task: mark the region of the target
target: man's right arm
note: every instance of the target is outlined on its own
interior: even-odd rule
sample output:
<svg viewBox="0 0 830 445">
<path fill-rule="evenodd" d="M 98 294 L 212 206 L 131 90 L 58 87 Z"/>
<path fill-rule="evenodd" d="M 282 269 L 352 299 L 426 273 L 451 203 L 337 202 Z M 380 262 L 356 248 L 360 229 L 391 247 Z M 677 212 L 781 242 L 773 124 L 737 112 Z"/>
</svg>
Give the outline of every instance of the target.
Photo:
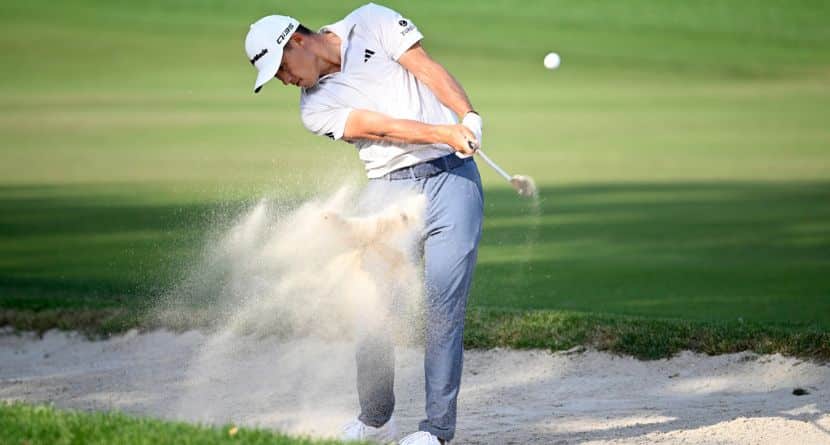
<svg viewBox="0 0 830 445">
<path fill-rule="evenodd" d="M 449 145 L 459 152 L 470 155 L 475 152 L 470 146 L 470 141 L 476 141 L 475 135 L 464 125 L 432 125 L 413 120 L 401 119 L 396 119 L 384 114 L 366 110 L 355 109 L 349 113 L 342 138 L 348 141 L 361 140 L 387 141 L 410 144 L 445 144 Z"/>
</svg>

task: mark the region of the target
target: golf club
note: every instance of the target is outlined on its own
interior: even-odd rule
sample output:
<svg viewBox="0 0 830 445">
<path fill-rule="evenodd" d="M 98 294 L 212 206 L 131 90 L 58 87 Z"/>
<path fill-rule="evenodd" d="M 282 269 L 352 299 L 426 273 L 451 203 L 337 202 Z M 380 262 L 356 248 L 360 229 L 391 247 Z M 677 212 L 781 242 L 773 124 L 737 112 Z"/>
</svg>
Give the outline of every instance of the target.
<svg viewBox="0 0 830 445">
<path fill-rule="evenodd" d="M 534 181 L 531 177 L 522 175 L 511 175 L 497 165 L 493 160 L 489 158 L 481 148 L 480 148 L 475 152 L 482 157 L 488 165 L 494 169 L 497 173 L 510 183 L 520 196 L 527 197 L 532 197 L 536 195 L 537 191 Z M 470 147 L 473 148 L 472 142 L 470 142 Z"/>
</svg>

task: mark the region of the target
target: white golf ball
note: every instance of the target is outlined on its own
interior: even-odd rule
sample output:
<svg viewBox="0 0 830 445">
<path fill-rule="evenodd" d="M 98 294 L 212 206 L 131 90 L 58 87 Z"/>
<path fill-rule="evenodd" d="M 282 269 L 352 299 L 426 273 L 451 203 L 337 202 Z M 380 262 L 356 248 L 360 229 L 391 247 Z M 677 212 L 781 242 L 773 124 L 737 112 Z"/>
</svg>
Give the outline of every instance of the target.
<svg viewBox="0 0 830 445">
<path fill-rule="evenodd" d="M 560 56 L 556 52 L 551 52 L 546 55 L 543 62 L 545 67 L 552 70 L 558 68 L 561 62 Z"/>
</svg>

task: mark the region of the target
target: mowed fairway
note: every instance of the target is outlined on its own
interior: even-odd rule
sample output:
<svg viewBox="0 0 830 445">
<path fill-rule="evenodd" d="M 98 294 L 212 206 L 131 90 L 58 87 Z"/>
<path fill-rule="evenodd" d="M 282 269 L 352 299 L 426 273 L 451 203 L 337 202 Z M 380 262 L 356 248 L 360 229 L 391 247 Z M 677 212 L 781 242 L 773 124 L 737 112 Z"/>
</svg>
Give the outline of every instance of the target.
<svg viewBox="0 0 830 445">
<path fill-rule="evenodd" d="M 412 18 L 426 36 L 424 46 L 460 79 L 485 121 L 484 148 L 508 170 L 533 176 L 542 189 L 539 205 L 520 200 L 481 162 L 486 189 L 486 222 L 471 305 L 479 308 L 544 309 L 708 321 L 782 322 L 830 329 L 830 50 L 830 6 L 825 2 L 753 2 L 561 1 L 479 2 L 461 1 L 384 2 Z M 308 134 L 299 122 L 297 90 L 273 83 L 255 97 L 251 91 L 254 73 L 242 53 L 242 39 L 251 20 L 275 11 L 276 3 L 211 1 L 103 1 L 49 2 L 38 0 L 0 4 L 0 308 L 11 310 L 86 309 L 139 306 L 175 284 L 199 255 L 203 244 L 240 210 L 262 197 L 292 202 L 362 176 L 353 147 Z M 288 4 L 284 10 L 314 28 L 337 20 L 361 2 L 320 1 Z M 561 53 L 564 62 L 558 71 L 544 70 L 541 59 L 549 50 Z"/>
</svg>

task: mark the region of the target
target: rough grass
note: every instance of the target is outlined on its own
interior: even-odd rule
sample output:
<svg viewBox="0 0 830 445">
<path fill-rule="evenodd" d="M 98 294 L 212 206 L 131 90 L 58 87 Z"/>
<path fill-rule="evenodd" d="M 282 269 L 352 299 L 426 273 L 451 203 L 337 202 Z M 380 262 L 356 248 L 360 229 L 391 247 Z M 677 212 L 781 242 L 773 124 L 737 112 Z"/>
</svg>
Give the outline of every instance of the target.
<svg viewBox="0 0 830 445">
<path fill-rule="evenodd" d="M 666 319 L 552 310 L 520 310 L 477 308 L 468 310 L 464 338 L 465 348 L 485 348 L 506 347 L 520 349 L 543 349 L 558 351 L 580 346 L 589 346 L 599 350 L 627 355 L 646 360 L 668 358 L 681 351 L 688 350 L 712 355 L 748 351 L 764 354 L 776 353 L 820 361 L 830 360 L 830 331 L 816 325 L 748 322 L 743 320 L 727 321 L 695 321 L 680 319 Z M 115 310 L 54 310 L 34 311 L 0 310 L 0 326 L 6 325 L 18 330 L 44 332 L 54 328 L 84 332 L 94 339 L 122 333 L 130 329 L 148 330 L 161 328 L 181 331 L 189 329 L 212 329 L 214 325 L 209 313 L 190 313 L 181 317 L 170 317 L 163 320 L 150 316 L 142 317 L 135 312 Z"/>
<path fill-rule="evenodd" d="M 190 444 L 211 445 L 216 444 L 265 445 L 333 445 L 343 443 L 338 441 L 295 438 L 266 430 L 249 428 L 237 428 L 232 425 L 213 427 L 127 416 L 119 413 L 86 413 L 78 411 L 58 410 L 49 406 L 36 406 L 20 403 L 0 403 L 0 443 L 19 445 L 109 445 L 113 444 L 134 445 Z"/>
<path fill-rule="evenodd" d="M 749 350 L 760 354 L 776 353 L 825 361 L 830 359 L 830 331 L 814 326 L 792 325 L 736 321 L 694 321 L 679 319 L 661 319 L 627 316 L 620 316 L 562 311 L 537 311 L 485 310 L 480 309 L 469 312 L 465 332 L 465 346 L 472 348 L 490 348 L 495 346 L 519 348 L 544 348 L 554 350 L 564 350 L 580 345 L 588 345 L 600 350 L 629 355 L 642 359 L 668 358 L 681 351 L 687 350 L 714 355 Z"/>
</svg>

